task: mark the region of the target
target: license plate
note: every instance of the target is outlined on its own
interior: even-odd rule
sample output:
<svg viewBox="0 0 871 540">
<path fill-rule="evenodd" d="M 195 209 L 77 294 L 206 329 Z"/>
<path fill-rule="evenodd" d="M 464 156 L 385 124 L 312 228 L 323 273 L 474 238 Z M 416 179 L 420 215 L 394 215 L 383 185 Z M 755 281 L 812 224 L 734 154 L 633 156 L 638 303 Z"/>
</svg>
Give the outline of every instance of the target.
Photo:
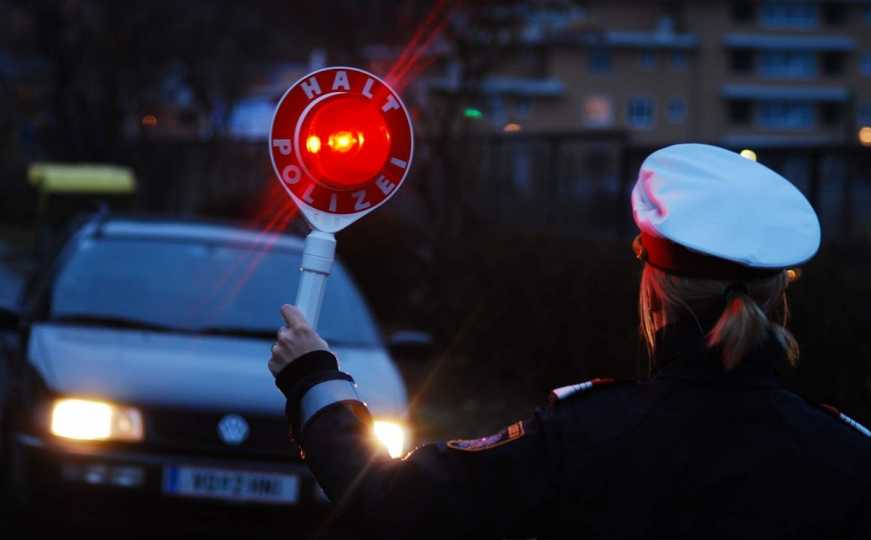
<svg viewBox="0 0 871 540">
<path fill-rule="evenodd" d="M 180 496 L 254 502 L 285 504 L 296 504 L 299 499 L 299 478 L 295 475 L 194 467 L 179 467 L 171 466 L 164 469 L 163 488 L 164 493 Z"/>
</svg>

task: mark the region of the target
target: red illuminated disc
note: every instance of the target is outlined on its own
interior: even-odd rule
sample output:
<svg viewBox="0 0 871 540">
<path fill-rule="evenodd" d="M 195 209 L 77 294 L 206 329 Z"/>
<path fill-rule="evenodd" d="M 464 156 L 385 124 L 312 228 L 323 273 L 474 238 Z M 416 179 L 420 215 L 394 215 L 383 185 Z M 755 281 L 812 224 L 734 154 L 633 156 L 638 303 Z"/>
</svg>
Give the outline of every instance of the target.
<svg viewBox="0 0 871 540">
<path fill-rule="evenodd" d="M 399 96 L 385 83 L 373 75 L 355 68 L 337 67 L 320 70 L 302 78 L 287 91 L 278 104 L 272 124 L 270 138 L 270 152 L 276 173 L 284 186 L 300 202 L 317 210 L 334 214 L 353 214 L 370 210 L 382 203 L 394 193 L 405 179 L 413 152 L 412 132 L 410 118 Z"/>
</svg>

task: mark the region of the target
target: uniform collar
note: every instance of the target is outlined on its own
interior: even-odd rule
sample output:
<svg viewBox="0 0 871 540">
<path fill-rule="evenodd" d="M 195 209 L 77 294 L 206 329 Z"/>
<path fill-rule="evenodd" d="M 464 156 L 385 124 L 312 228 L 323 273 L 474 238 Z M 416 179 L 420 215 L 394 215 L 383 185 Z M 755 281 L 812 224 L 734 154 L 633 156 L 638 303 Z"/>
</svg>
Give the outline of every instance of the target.
<svg viewBox="0 0 871 540">
<path fill-rule="evenodd" d="M 657 379 L 681 379 L 706 381 L 719 383 L 758 384 L 770 385 L 777 384 L 777 367 L 787 365 L 786 353 L 773 334 L 769 333 L 768 338 L 756 347 L 750 350 L 739 365 L 727 373 L 722 365 L 722 352 L 720 348 L 707 348 L 706 336 L 716 321 L 703 321 L 699 323 L 693 320 L 668 325 L 656 333 L 653 376 Z"/>
</svg>

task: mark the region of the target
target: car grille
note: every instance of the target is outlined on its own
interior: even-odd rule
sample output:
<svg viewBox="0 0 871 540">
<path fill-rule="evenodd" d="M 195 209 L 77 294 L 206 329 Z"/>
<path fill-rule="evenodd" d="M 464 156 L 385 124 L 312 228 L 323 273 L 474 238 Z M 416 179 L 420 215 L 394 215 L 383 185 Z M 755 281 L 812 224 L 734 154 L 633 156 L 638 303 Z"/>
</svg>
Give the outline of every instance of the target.
<svg viewBox="0 0 871 540">
<path fill-rule="evenodd" d="M 269 457 L 285 460 L 299 460 L 299 449 L 290 439 L 287 422 L 283 417 L 245 414 L 240 415 L 247 426 L 247 436 L 236 444 L 224 441 L 219 433 L 219 423 L 229 415 L 237 415 L 233 413 L 202 411 L 187 411 L 156 409 L 144 410 L 146 426 L 146 443 L 150 446 L 167 450 L 208 455 L 237 456 L 241 459 L 256 457 Z M 230 419 L 228 428 L 230 435 L 238 435 L 240 431 L 239 419 Z"/>
</svg>

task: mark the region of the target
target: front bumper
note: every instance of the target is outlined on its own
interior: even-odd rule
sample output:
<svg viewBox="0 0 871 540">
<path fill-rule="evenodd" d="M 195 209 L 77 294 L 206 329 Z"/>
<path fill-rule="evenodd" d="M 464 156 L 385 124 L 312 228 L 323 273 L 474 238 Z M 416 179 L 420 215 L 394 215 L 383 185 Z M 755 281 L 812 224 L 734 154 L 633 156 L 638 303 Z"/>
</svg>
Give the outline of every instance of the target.
<svg viewBox="0 0 871 540">
<path fill-rule="evenodd" d="M 207 521 L 210 527 L 226 527 L 215 518 L 227 518 L 237 523 L 237 513 L 279 513 L 286 518 L 290 514 L 304 514 L 309 521 L 326 512 L 327 502 L 322 491 L 303 463 L 214 458 L 113 448 L 48 439 L 19 433 L 14 438 L 13 488 L 29 507 L 51 508 L 51 515 L 85 519 L 88 523 L 111 525 L 117 521 L 128 524 L 138 511 L 145 513 L 150 521 L 158 514 L 162 523 L 167 523 L 167 515 L 174 526 L 183 521 Z M 298 479 L 298 496 L 293 503 L 269 503 L 174 495 L 167 491 L 167 475 L 179 467 L 183 467 L 255 473 L 291 475 Z"/>
</svg>

